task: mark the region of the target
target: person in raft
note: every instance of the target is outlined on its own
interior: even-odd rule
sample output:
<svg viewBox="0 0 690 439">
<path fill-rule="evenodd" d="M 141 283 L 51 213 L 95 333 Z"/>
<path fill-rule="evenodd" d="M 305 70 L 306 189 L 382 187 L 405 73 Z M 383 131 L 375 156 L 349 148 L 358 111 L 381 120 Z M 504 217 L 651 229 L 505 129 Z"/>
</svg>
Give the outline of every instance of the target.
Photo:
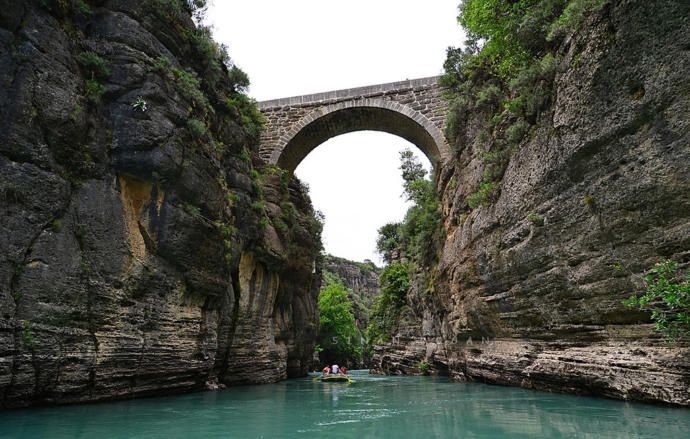
<svg viewBox="0 0 690 439">
<path fill-rule="evenodd" d="M 332 373 L 334 374 L 338 374 L 339 372 L 339 370 L 338 365 L 334 364 L 331 369 Z"/>
<path fill-rule="evenodd" d="M 329 375 L 331 371 L 330 367 L 329 366 L 325 366 L 327 367 L 324 367 L 323 371 L 323 375 Z"/>
<path fill-rule="evenodd" d="M 341 366 L 340 368 L 340 372 L 344 375 L 347 375 L 347 370 L 345 366 Z"/>
</svg>

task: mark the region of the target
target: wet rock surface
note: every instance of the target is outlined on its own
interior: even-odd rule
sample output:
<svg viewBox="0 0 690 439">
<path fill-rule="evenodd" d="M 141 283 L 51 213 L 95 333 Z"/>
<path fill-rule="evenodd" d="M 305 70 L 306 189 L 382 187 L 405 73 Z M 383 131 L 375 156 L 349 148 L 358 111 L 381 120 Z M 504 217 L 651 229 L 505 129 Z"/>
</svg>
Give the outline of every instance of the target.
<svg viewBox="0 0 690 439">
<path fill-rule="evenodd" d="M 419 373 L 414 365 L 426 360 L 434 373 L 449 374 L 458 379 L 634 400 L 690 405 L 690 351 L 686 343 L 669 346 L 651 332 L 648 315 L 622 305 L 621 301 L 643 290 L 644 271 L 662 258 L 671 258 L 686 266 L 690 263 L 690 104 L 686 77 L 690 66 L 687 3 L 670 1 L 621 1 L 590 19 L 582 32 L 567 40 L 560 49 L 562 60 L 556 77 L 550 123 L 537 129 L 510 159 L 496 203 L 470 212 L 466 199 L 478 187 L 483 167 L 474 149 L 481 147 L 476 128 L 470 124 L 465 135 L 468 140 L 457 153 L 457 162 L 443 168 L 438 176 L 448 234 L 436 272 L 434 296 L 428 300 L 413 291 L 410 295 L 413 312 L 390 344 L 377 349 L 372 370 L 385 373 Z"/>
</svg>

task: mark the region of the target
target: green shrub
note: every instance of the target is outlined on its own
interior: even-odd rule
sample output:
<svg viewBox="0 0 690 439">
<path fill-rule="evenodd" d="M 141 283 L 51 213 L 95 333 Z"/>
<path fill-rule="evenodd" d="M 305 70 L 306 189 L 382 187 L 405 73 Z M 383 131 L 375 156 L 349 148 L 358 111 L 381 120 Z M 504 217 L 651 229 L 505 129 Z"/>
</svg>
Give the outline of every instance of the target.
<svg viewBox="0 0 690 439">
<path fill-rule="evenodd" d="M 85 97 L 90 101 L 94 103 L 99 102 L 101 98 L 105 91 L 105 89 L 99 82 L 94 79 L 87 79 L 85 82 L 85 93 L 84 97 Z"/>
<path fill-rule="evenodd" d="M 382 271 L 380 277 L 380 284 L 382 293 L 390 295 L 395 303 L 400 307 L 404 306 L 406 302 L 406 295 L 410 285 L 409 274 L 409 270 L 407 266 L 399 263 L 394 263 L 386 266 Z"/>
<path fill-rule="evenodd" d="M 220 233 L 223 238 L 229 238 L 233 235 L 233 230 L 232 226 L 229 226 L 225 224 L 220 224 Z"/>
<path fill-rule="evenodd" d="M 593 12 L 601 10 L 606 4 L 608 0 L 574 0 L 569 2 L 563 12 L 559 17 L 550 27 L 547 39 L 550 41 L 561 37 L 569 31 L 578 30 L 584 21 L 585 16 Z"/>
<path fill-rule="evenodd" d="M 263 188 L 259 182 L 255 181 L 252 184 L 252 190 L 253 194 L 257 196 L 261 196 L 263 193 Z"/>
<path fill-rule="evenodd" d="M 176 88 L 183 97 L 191 102 L 195 106 L 197 110 L 202 111 L 208 110 L 210 107 L 207 99 L 200 88 L 200 82 L 196 79 L 192 73 L 182 70 L 173 67 L 171 70 L 175 79 Z"/>
<path fill-rule="evenodd" d="M 317 254 L 323 250 L 321 238 L 324 225 L 324 216 L 322 212 L 317 210 L 318 211 L 313 212 L 307 216 L 307 220 L 309 231 L 310 236 L 313 244 L 313 248 L 316 253 Z"/>
<path fill-rule="evenodd" d="M 220 45 L 213 40 L 211 28 L 207 26 L 198 25 L 194 30 L 186 33 L 195 51 L 199 67 L 203 73 L 204 80 L 213 87 L 221 77 L 222 69 L 221 65 L 228 56 L 226 46 Z"/>
<path fill-rule="evenodd" d="M 104 78 L 110 75 L 109 63 L 93 51 L 86 51 L 80 53 L 77 57 L 77 61 L 85 70 L 98 77 Z"/>
<path fill-rule="evenodd" d="M 27 321 L 23 322 L 22 337 L 22 341 L 25 347 L 31 350 L 35 348 L 34 341 L 34 337 L 31 323 Z"/>
<path fill-rule="evenodd" d="M 539 214 L 534 212 L 530 212 L 527 216 L 527 220 L 535 227 L 539 227 L 543 225 L 544 223 L 544 218 L 543 216 Z"/>
<path fill-rule="evenodd" d="M 529 54 L 512 35 L 528 8 L 539 2 L 535 0 L 522 0 L 518 2 L 508 2 L 501 0 L 465 0 L 460 4 L 458 20 L 467 31 L 468 38 L 475 44 L 483 40 L 483 45 L 479 55 L 484 63 L 491 65 L 500 77 L 510 77 L 528 60 Z"/>
<path fill-rule="evenodd" d="M 282 235 L 286 235 L 288 233 L 289 229 L 287 225 L 281 220 L 276 218 L 273 222 L 274 227 L 277 232 Z"/>
<path fill-rule="evenodd" d="M 176 22 L 182 20 L 184 12 L 180 0 L 153 0 L 153 5 L 154 3 L 156 13 L 161 17 L 165 19 L 170 22 Z"/>
<path fill-rule="evenodd" d="M 468 198 L 468 205 L 471 209 L 475 209 L 482 205 L 488 205 L 492 203 L 497 198 L 500 187 L 499 183 L 495 182 L 486 183 L 482 182 L 479 189 L 476 193 L 471 194 Z"/>
<path fill-rule="evenodd" d="M 299 215 L 295 206 L 292 202 L 282 202 L 281 205 L 281 217 L 288 225 L 293 225 L 297 222 Z"/>
<path fill-rule="evenodd" d="M 450 104 L 448 112 L 446 116 L 446 123 L 445 134 L 447 138 L 453 141 L 457 138 L 464 129 L 467 122 L 467 115 L 470 107 L 468 99 L 462 95 L 454 99 Z"/>
<path fill-rule="evenodd" d="M 606 4 L 607 0 L 463 0 L 459 7 L 458 21 L 466 29 L 468 38 L 464 49 L 449 48 L 444 66 L 445 73 L 438 82 L 446 88 L 442 96 L 450 102 L 446 125 L 446 134 L 449 139 L 457 142 L 469 115 L 476 114 L 476 109 L 487 110 L 500 109 L 501 100 L 505 99 L 506 108 L 522 120 L 505 130 L 505 138 L 509 143 L 517 145 L 529 131 L 529 125 L 537 124 L 551 102 L 553 82 L 560 60 L 554 56 L 560 44 L 555 35 L 565 29 L 576 29 L 588 13 L 600 9 Z M 494 115 L 490 122 L 495 127 L 488 127 L 491 132 L 506 119 L 505 113 Z M 493 175 L 500 174 L 500 167 L 493 167 L 488 172 Z M 486 178 L 484 183 L 491 183 Z"/>
<path fill-rule="evenodd" d="M 196 51 L 201 57 L 204 64 L 214 61 L 218 56 L 219 46 L 213 41 L 212 34 L 212 29 L 208 26 L 198 26 L 188 35 Z"/>
<path fill-rule="evenodd" d="M 52 223 L 52 227 L 53 231 L 57 232 L 61 230 L 62 226 L 61 222 L 59 219 L 55 219 Z"/>
<path fill-rule="evenodd" d="M 246 73 L 236 66 L 232 66 L 228 72 L 228 78 L 232 87 L 236 91 L 240 93 L 245 93 L 250 85 L 249 77 Z"/>
<path fill-rule="evenodd" d="M 487 183 L 500 181 L 504 174 L 510 159 L 510 151 L 506 149 L 496 150 L 487 152 L 482 155 L 482 162 L 485 163 L 485 168 L 482 177 L 482 182 Z"/>
<path fill-rule="evenodd" d="M 197 139 L 203 137 L 206 133 L 206 127 L 204 123 L 196 119 L 189 119 L 187 122 L 187 129 L 191 136 Z"/>
<path fill-rule="evenodd" d="M 480 91 L 478 92 L 476 106 L 480 108 L 489 109 L 494 109 L 500 104 L 503 94 L 499 88 L 496 85 L 490 84 Z"/>
<path fill-rule="evenodd" d="M 430 375 L 430 368 L 429 364 L 425 361 L 422 361 L 417 364 L 417 369 L 424 375 Z"/>
<path fill-rule="evenodd" d="M 552 54 L 547 54 L 538 62 L 534 62 L 529 66 L 524 68 L 510 81 L 509 86 L 515 97 L 508 102 L 508 109 L 513 113 L 524 118 L 533 123 L 536 123 L 538 117 L 543 110 L 549 105 L 551 97 L 550 87 L 558 62 Z"/>
<path fill-rule="evenodd" d="M 229 191 L 227 195 L 229 203 L 234 206 L 238 204 L 241 200 L 239 194 L 231 194 Z"/>
<path fill-rule="evenodd" d="M 674 342 L 687 337 L 690 332 L 690 269 L 683 275 L 678 272 L 678 263 L 667 259 L 659 262 L 652 268 L 652 272 L 645 277 L 645 285 L 646 293 L 640 297 L 634 295 L 622 302 L 630 307 L 634 306 L 646 311 L 651 311 L 651 318 L 655 323 L 655 330 L 663 335 L 668 342 Z"/>
<path fill-rule="evenodd" d="M 284 169 L 280 169 L 281 184 L 281 188 L 283 191 L 287 191 L 289 183 L 290 177 L 290 173 L 289 171 Z"/>
<path fill-rule="evenodd" d="M 167 57 L 157 57 L 154 63 L 153 70 L 165 75 L 166 75 L 171 72 L 171 63 L 169 58 Z"/>
<path fill-rule="evenodd" d="M 257 140 L 265 123 L 265 119 L 259 110 L 256 101 L 243 94 L 236 93 L 231 96 L 225 97 L 223 101 L 225 108 L 238 122 L 248 135 Z"/>
<path fill-rule="evenodd" d="M 265 206 L 264 202 L 260 201 L 257 201 L 252 203 L 251 208 L 257 212 L 262 213 L 265 211 Z"/>
<path fill-rule="evenodd" d="M 508 141 L 513 144 L 519 144 L 520 142 L 528 132 L 531 125 L 524 120 L 521 119 L 506 129 L 505 136 Z"/>
</svg>

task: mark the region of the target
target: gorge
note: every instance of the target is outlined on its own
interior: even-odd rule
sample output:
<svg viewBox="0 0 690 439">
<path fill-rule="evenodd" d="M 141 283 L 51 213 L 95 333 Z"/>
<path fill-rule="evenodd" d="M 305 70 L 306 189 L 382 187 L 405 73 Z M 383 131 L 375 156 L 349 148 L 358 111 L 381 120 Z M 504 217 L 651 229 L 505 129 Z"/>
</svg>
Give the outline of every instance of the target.
<svg viewBox="0 0 690 439">
<path fill-rule="evenodd" d="M 322 253 L 320 220 L 303 185 L 291 173 L 309 151 L 327 138 L 356 129 L 384 130 L 408 138 L 433 159 L 443 239 L 413 264 L 406 305 L 389 342 L 375 347 L 371 370 L 386 374 L 421 374 L 420 363 L 428 365 L 428 372 L 462 380 L 638 401 L 690 406 L 690 349 L 686 339 L 669 346 L 653 332 L 649 314 L 626 306 L 621 302 L 642 289 L 644 272 L 662 258 L 690 265 L 690 45 L 687 1 L 602 0 L 575 24 L 533 50 L 540 57 L 510 84 L 482 67 L 467 71 L 461 54 L 450 52 L 445 79 L 402 82 L 400 88 L 328 95 L 314 111 L 305 100 L 256 105 L 243 93 L 248 82 L 204 27 L 195 25 L 185 3 L 176 0 L 22 1 L 0 0 L 0 100 L 0 238 L 0 408 L 96 401 L 186 392 L 237 384 L 265 383 L 305 375 L 313 365 L 318 325 L 317 301 L 327 261 Z M 298 114 L 280 119 L 270 114 L 285 110 Z"/>
</svg>

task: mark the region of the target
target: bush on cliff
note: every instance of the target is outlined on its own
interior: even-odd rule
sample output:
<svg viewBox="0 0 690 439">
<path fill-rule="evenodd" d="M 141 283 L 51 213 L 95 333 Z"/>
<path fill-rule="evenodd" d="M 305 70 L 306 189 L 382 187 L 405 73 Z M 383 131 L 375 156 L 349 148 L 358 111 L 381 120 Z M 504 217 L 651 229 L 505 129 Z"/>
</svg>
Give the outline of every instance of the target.
<svg viewBox="0 0 690 439">
<path fill-rule="evenodd" d="M 655 330 L 663 335 L 670 343 L 686 337 L 690 334 L 690 270 L 686 271 L 685 276 L 678 272 L 678 264 L 671 260 L 663 260 L 652 267 L 652 272 L 645 277 L 646 294 L 639 296 L 634 295 L 622 303 L 631 306 L 635 306 L 646 311 L 651 311 L 651 318 L 655 323 Z"/>
<path fill-rule="evenodd" d="M 464 48 L 449 48 L 444 66 L 445 73 L 439 83 L 447 89 L 444 97 L 450 102 L 446 125 L 446 135 L 459 152 L 464 141 L 466 127 L 472 119 L 486 132 L 493 133 L 482 141 L 484 152 L 504 159 L 498 164 L 484 162 L 486 170 L 475 193 L 467 200 L 471 210 L 493 202 L 500 192 L 500 182 L 510 157 L 532 126 L 540 123 L 550 105 L 555 72 L 560 61 L 555 55 L 562 39 L 569 32 L 576 31 L 588 15 L 604 8 L 609 0 L 463 0 L 459 6 L 458 22 L 466 29 L 468 38 Z M 487 196 L 487 188 L 491 188 L 491 196 Z"/>
<path fill-rule="evenodd" d="M 377 239 L 377 250 L 382 256 L 385 262 L 392 263 L 396 255 L 410 259 L 423 266 L 432 266 L 440 247 L 442 238 L 441 215 L 434 182 L 426 178 L 427 172 L 410 150 L 406 149 L 400 153 L 404 191 L 403 195 L 414 204 L 407 211 L 404 222 L 386 224 L 379 229 L 379 235 Z"/>
<path fill-rule="evenodd" d="M 408 271 L 408 267 L 399 263 L 393 263 L 386 266 L 380 275 L 381 295 L 377 297 L 369 317 L 369 325 L 366 331 L 367 338 L 370 346 L 382 344 L 390 340 L 392 334 L 396 327 L 400 312 L 406 304 L 406 297 L 407 291 L 410 285 L 410 277 Z"/>
<path fill-rule="evenodd" d="M 404 191 L 403 195 L 412 203 L 406 214 L 403 222 L 387 224 L 380 228 L 377 240 L 377 250 L 387 264 L 380 276 L 381 294 L 373 305 L 366 334 L 370 349 L 375 345 L 379 345 L 389 341 L 397 326 L 401 311 L 407 304 L 407 292 L 410 287 L 410 266 L 424 267 L 418 278 L 419 283 L 433 289 L 433 275 L 427 270 L 436 264 L 444 235 L 441 220 L 441 213 L 434 181 L 426 178 L 427 172 L 408 148 L 400 153 Z M 401 261 L 409 261 L 411 264 L 402 264 Z"/>
</svg>

